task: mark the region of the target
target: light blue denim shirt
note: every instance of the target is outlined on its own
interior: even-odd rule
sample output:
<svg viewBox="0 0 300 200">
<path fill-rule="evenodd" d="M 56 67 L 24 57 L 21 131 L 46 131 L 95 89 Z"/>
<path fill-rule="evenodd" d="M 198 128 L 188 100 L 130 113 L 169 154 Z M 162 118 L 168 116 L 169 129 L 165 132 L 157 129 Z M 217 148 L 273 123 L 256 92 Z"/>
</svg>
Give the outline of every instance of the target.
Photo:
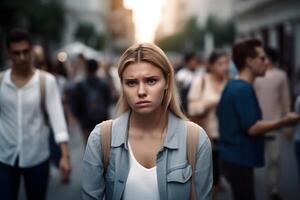
<svg viewBox="0 0 300 200">
<path fill-rule="evenodd" d="M 83 161 L 83 168 L 82 187 L 81 192 L 83 200 L 101 199 L 105 196 L 107 200 L 121 200 L 123 195 L 129 170 L 129 154 L 127 140 L 128 135 L 127 130 L 129 115 L 128 111 L 114 121 L 112 126 L 111 149 L 109 157 L 109 165 L 104 179 L 102 158 L 101 157 L 100 134 L 100 127 L 98 124 L 89 137 Z M 157 155 L 156 163 L 157 169 L 157 177 L 160 199 L 163 200 L 185 200 L 189 199 L 191 178 L 193 172 L 187 160 L 186 143 L 187 127 L 185 121 L 180 119 L 169 111 L 168 120 L 168 124 L 166 137 L 163 146 Z M 199 141 L 197 154 L 196 167 L 194 172 L 195 180 L 195 186 L 197 199 L 202 200 L 206 200 L 210 199 L 213 179 L 212 178 L 212 167 L 211 144 L 204 130 L 201 128 L 199 132 Z"/>
</svg>

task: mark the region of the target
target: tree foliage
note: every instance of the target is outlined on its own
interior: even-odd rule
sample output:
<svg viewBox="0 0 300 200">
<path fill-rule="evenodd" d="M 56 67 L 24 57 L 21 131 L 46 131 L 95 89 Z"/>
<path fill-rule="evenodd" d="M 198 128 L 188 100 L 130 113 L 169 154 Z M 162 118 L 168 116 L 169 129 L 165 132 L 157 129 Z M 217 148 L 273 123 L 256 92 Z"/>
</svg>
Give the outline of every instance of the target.
<svg viewBox="0 0 300 200">
<path fill-rule="evenodd" d="M 50 45 L 57 44 L 61 41 L 63 31 L 65 23 L 64 14 L 64 8 L 60 0 L 2 0 L 0 2 L 0 34 L 1 38 L 0 45 L 0 53 L 3 60 L 3 50 L 4 46 L 3 44 L 3 40 L 6 34 L 13 28 L 21 28 L 25 29 L 30 32 L 34 40 L 37 41 L 47 47 Z M 4 61 L 0 60 L 0 65 Z"/>
<path fill-rule="evenodd" d="M 65 24 L 64 15 L 64 8 L 60 1 L 56 0 L 47 1 L 35 0 L 0 0 L 0 32 L 5 33 L 15 27 L 23 28 L 27 30 L 32 34 L 40 39 L 40 38 L 44 38 L 55 42 L 59 42 L 61 38 L 63 29 Z"/>
<path fill-rule="evenodd" d="M 227 44 L 231 44 L 234 39 L 235 35 L 235 30 L 233 21 L 225 22 L 220 21 L 217 17 L 210 16 L 207 21 L 205 27 L 199 27 L 197 23 L 197 19 L 194 17 L 190 18 L 179 32 L 173 35 L 165 37 L 155 41 L 159 46 L 165 50 L 170 51 L 184 52 L 185 51 L 198 51 L 203 49 L 204 45 L 204 39 L 205 33 L 209 32 L 213 35 L 216 48 Z"/>
<path fill-rule="evenodd" d="M 75 38 L 80 41 L 86 44 L 87 45 L 99 50 L 103 49 L 105 47 L 106 43 L 107 35 L 104 33 L 98 33 L 95 28 L 93 24 L 89 23 L 80 23 L 77 28 L 75 32 Z"/>
</svg>

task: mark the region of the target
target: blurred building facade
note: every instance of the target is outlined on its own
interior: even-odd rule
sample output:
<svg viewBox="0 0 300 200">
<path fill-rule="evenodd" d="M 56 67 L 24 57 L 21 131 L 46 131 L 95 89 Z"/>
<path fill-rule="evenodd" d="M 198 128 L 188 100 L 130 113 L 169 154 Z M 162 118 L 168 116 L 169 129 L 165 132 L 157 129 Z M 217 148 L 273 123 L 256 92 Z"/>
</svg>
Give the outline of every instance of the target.
<svg viewBox="0 0 300 200">
<path fill-rule="evenodd" d="M 110 38 L 110 40 L 112 43 L 112 48 L 120 49 L 121 48 L 125 48 L 127 47 L 134 42 L 134 29 L 133 16 L 132 10 L 126 8 L 125 9 L 123 0 L 113 0 L 109 1 L 106 2 L 109 2 L 109 9 L 107 21 L 107 26 Z"/>
<path fill-rule="evenodd" d="M 95 29 L 97 33 L 103 33 L 107 31 L 106 25 L 107 17 L 106 17 L 109 10 L 109 4 L 108 6 L 109 1 L 103 0 L 84 0 L 86 1 L 78 0 L 64 0 L 64 4 L 66 12 L 65 14 L 66 24 L 63 40 L 63 44 L 68 44 L 74 41 L 75 33 L 77 29 L 80 24 L 92 24 Z"/>
<path fill-rule="evenodd" d="M 291 81 L 291 85 L 294 97 L 300 93 L 300 84 L 299 86 L 300 78 L 300 0 L 234 0 L 234 18 L 239 37 L 245 37 L 252 36 L 257 37 L 263 40 L 266 46 L 273 47 L 279 50 L 280 56 L 280 66 L 285 69 L 288 73 Z"/>
<path fill-rule="evenodd" d="M 84 0 L 86 1 L 78 0 L 64 0 L 64 3 L 66 11 L 65 17 L 66 19 L 66 24 L 63 41 L 63 44 L 69 44 L 75 40 L 75 35 L 76 31 L 80 25 L 84 24 L 88 24 L 93 26 L 98 34 L 102 34 L 107 35 L 108 42 L 109 48 L 122 48 L 127 46 L 134 41 L 134 25 L 132 19 L 132 11 L 127 9 L 123 5 L 123 0 Z"/>
<path fill-rule="evenodd" d="M 157 38 L 160 38 L 174 34 L 182 29 L 186 21 L 193 17 L 197 18 L 197 23 L 199 27 L 204 26 L 206 23 L 209 16 L 213 16 L 217 18 L 221 21 L 227 21 L 231 19 L 233 15 L 233 8 L 232 4 L 234 0 L 221 0 L 223 1 L 217 0 L 167 0 L 163 9 L 162 20 L 157 31 Z"/>
</svg>

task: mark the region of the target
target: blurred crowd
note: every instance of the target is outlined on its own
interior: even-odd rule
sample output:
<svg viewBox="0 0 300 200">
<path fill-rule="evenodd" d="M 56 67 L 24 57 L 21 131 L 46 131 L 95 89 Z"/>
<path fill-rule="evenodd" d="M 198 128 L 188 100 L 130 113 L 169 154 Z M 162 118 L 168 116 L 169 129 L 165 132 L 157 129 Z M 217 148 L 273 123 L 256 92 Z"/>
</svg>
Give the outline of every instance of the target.
<svg viewBox="0 0 300 200">
<path fill-rule="evenodd" d="M 81 128 L 85 144 L 89 135 L 95 125 L 103 121 L 114 117 L 116 113 L 114 109 L 119 97 L 121 86 L 116 65 L 117 60 L 113 60 L 111 56 L 106 56 L 99 59 L 90 59 L 82 53 L 78 54 L 74 59 L 61 61 L 57 58 L 53 62 L 45 52 L 42 46 L 33 44 L 32 48 L 34 67 L 51 73 L 55 78 L 62 104 L 69 133 L 73 133 L 73 128 L 77 126 Z M 176 77 L 182 108 L 185 113 L 190 119 L 204 128 L 211 141 L 213 149 L 213 172 L 214 176 L 213 199 L 217 199 L 217 193 L 224 190 L 220 177 L 225 176 L 227 166 L 223 164 L 219 156 L 220 133 L 219 129 L 220 119 L 218 113 L 218 107 L 223 92 L 230 80 L 235 80 L 239 78 L 238 69 L 233 61 L 231 51 L 222 49 L 215 49 L 208 57 L 199 56 L 196 51 L 169 57 L 176 72 Z M 274 120 L 279 119 L 294 111 L 300 114 L 300 96 L 292 100 L 289 84 L 289 79 L 286 73 L 278 63 L 278 53 L 276 49 L 270 48 L 264 48 L 263 63 L 266 67 L 265 75 L 255 79 L 253 86 L 262 114 L 262 120 Z M 294 127 L 282 126 L 265 134 L 263 140 L 265 144 L 265 161 L 267 172 L 266 176 L 268 191 L 271 199 L 282 199 L 279 189 L 280 153 L 280 135 L 284 134 L 286 138 L 294 138 L 295 146 L 295 155 L 290 156 L 296 156 L 300 168 L 300 125 Z M 247 99 L 241 106 L 247 107 L 249 103 Z M 226 139 L 235 141 L 236 137 Z M 238 151 L 243 151 L 242 147 Z"/>
</svg>

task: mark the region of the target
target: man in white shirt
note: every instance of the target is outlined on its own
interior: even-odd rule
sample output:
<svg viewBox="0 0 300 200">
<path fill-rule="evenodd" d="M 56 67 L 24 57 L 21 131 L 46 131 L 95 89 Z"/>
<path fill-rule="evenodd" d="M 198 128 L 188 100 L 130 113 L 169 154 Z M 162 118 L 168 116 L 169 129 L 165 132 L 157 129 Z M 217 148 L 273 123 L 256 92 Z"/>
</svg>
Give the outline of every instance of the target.
<svg viewBox="0 0 300 200">
<path fill-rule="evenodd" d="M 13 30 L 8 35 L 6 42 L 7 51 L 11 62 L 11 67 L 2 74 L 0 89 L 0 197 L 9 200 L 17 199 L 20 177 L 24 178 L 25 187 L 28 200 L 37 199 L 41 200 L 46 198 L 49 170 L 49 129 L 47 121 L 44 116 L 41 104 L 40 76 L 41 71 L 36 69 L 32 63 L 32 43 L 28 33 L 21 30 Z M 49 124 L 53 129 L 55 140 L 59 144 L 62 154 L 59 164 L 63 182 L 67 181 L 70 173 L 70 165 L 68 145 L 68 135 L 60 97 L 54 76 L 50 75 L 49 73 L 43 72 L 45 76 L 45 109 L 49 119 Z"/>
</svg>

